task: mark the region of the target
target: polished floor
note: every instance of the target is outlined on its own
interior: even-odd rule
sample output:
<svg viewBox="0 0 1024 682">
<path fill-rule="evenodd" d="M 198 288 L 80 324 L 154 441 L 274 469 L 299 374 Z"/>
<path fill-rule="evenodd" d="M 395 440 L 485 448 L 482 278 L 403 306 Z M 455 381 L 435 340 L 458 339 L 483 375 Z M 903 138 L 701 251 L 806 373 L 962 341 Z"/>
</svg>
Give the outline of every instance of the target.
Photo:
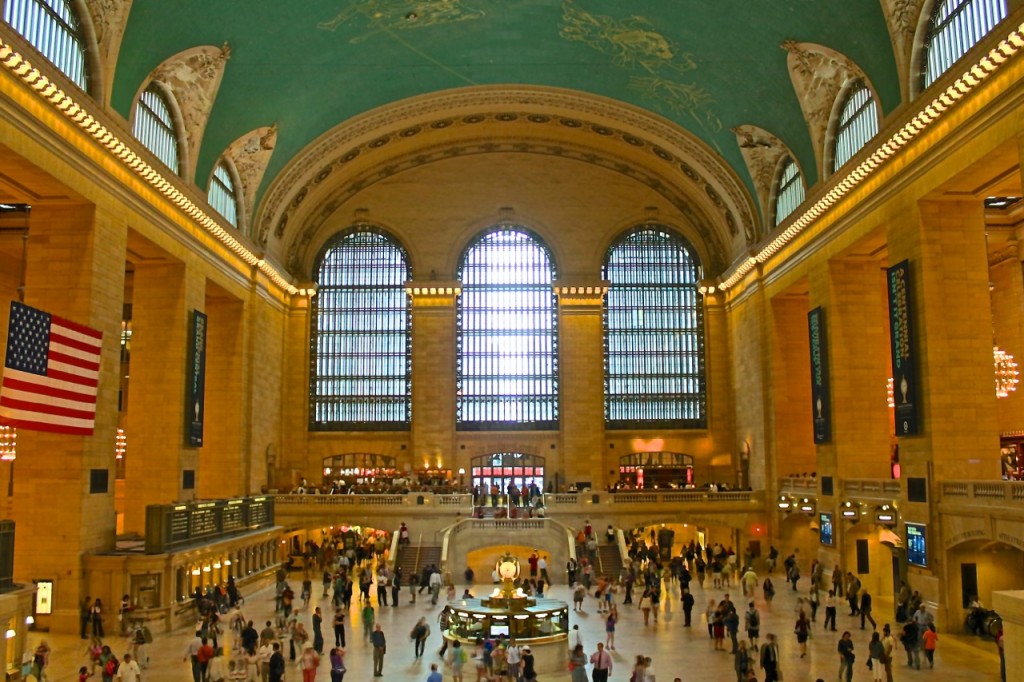
<svg viewBox="0 0 1024 682">
<path fill-rule="evenodd" d="M 686 682 L 730 682 L 735 679 L 732 655 L 715 651 L 696 613 L 709 598 L 719 599 L 728 590 L 738 605 L 746 602 L 737 598 L 738 588 L 727 590 L 711 589 L 709 581 L 704 589 L 697 587 L 694 627 L 684 629 L 679 606 L 677 585 L 669 585 L 661 606 L 659 622 L 644 628 L 642 615 L 635 607 L 621 606 L 612 680 L 628 680 L 632 661 L 638 653 L 651 656 L 658 682 L 672 682 L 677 676 Z M 821 612 L 810 643 L 808 657 L 801 658 L 792 630 L 798 593 L 781 588 L 770 608 L 764 604 L 759 591 L 757 600 L 763 622 L 762 633 L 775 632 L 781 641 L 785 681 L 837 680 L 838 660 L 836 652 L 837 634 L 821 630 Z M 901 648 L 895 660 L 894 680 L 934 680 L 943 682 L 999 680 L 999 663 L 995 644 L 966 636 L 941 632 L 933 670 L 908 668 Z M 414 604 L 408 603 L 408 592 L 403 590 L 401 606 L 379 608 L 377 618 L 389 640 L 383 680 L 425 681 L 440 642 L 435 625 L 427 646 L 427 657 L 415 660 L 408 634 L 418 618 L 426 616 L 433 625 L 440 608 L 421 598 Z M 144 682 L 190 682 L 190 666 L 182 658 L 191 633 L 183 630 L 159 636 L 149 648 L 149 666 L 143 675 Z M 32 633 L 31 643 L 47 638 L 53 650 L 47 678 L 56 682 L 77 680 L 78 667 L 86 663 L 86 642 L 73 636 Z M 362 639 L 357 605 L 353 603 L 353 627 L 348 629 L 346 680 L 373 680 L 370 644 Z M 596 600 L 588 598 L 584 612 L 572 614 L 571 623 L 579 624 L 588 654 L 604 636 L 604 617 L 596 613 Z M 872 680 L 866 665 L 869 631 L 859 630 L 859 622 L 840 609 L 838 627 L 853 632 L 857 656 L 853 680 Z M 245 615 L 260 624 L 272 614 L 274 591 L 270 588 L 246 596 Z M 547 595 L 571 601 L 568 587 L 557 585 Z M 123 638 L 108 638 L 107 642 L 119 656 L 127 649 Z M 307 610 L 307 628 L 313 607 L 320 604 L 325 614 L 330 614 L 329 601 L 314 599 Z M 569 680 L 569 672 L 541 676 L 541 682 Z M 315 679 L 319 682 L 331 679 L 325 659 Z M 299 682 L 302 674 L 289 665 L 286 681 Z M 334 642 L 327 615 L 324 632 L 328 647 Z M 469 665 L 464 679 L 471 682 L 476 678 Z M 478 593 L 490 587 L 480 585 Z M 302 582 L 296 574 L 292 582 Z M 884 613 L 880 605 L 875 614 Z"/>
</svg>

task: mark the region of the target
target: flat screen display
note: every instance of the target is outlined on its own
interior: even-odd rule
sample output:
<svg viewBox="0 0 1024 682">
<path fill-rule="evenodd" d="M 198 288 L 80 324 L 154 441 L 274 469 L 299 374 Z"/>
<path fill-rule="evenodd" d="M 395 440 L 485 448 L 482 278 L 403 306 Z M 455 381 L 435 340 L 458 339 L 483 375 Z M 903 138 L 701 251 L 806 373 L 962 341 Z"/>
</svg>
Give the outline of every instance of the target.
<svg viewBox="0 0 1024 682">
<path fill-rule="evenodd" d="M 831 513 L 821 512 L 819 514 L 820 536 L 820 543 L 829 546 L 833 546 L 834 542 L 833 529 L 833 516 Z"/>
<path fill-rule="evenodd" d="M 927 554 L 926 527 L 924 524 L 906 523 L 906 537 L 907 559 L 908 564 L 921 567 L 927 567 Z"/>
</svg>

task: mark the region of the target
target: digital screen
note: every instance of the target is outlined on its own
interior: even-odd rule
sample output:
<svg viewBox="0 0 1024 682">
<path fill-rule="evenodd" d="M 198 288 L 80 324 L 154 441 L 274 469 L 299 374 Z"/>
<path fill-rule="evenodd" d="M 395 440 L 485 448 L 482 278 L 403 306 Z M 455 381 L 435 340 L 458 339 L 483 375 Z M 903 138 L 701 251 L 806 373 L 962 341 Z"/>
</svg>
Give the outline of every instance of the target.
<svg viewBox="0 0 1024 682">
<path fill-rule="evenodd" d="M 834 544 L 833 529 L 833 516 L 831 513 L 819 512 L 820 538 L 820 544 L 831 546 Z"/>
<path fill-rule="evenodd" d="M 921 567 L 927 567 L 927 561 L 926 527 L 924 524 L 906 523 L 906 537 L 907 559 L 908 564 Z"/>
<path fill-rule="evenodd" d="M 490 632 L 490 636 L 496 638 L 500 636 L 509 637 L 510 630 L 508 625 L 500 625 L 491 623 Z"/>
</svg>

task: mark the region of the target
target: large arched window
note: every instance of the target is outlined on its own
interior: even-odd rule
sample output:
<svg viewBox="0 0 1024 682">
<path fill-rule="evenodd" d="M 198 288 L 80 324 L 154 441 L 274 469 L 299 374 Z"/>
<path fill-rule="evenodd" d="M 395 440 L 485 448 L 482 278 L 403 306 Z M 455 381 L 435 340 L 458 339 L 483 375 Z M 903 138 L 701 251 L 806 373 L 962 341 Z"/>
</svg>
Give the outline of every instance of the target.
<svg viewBox="0 0 1024 682">
<path fill-rule="evenodd" d="M 79 23 L 69 0 L 7 0 L 4 4 L 4 20 L 71 80 L 84 90 L 88 90 L 88 72 L 86 50 Z"/>
<path fill-rule="evenodd" d="M 786 157 L 781 166 L 775 193 L 774 224 L 778 226 L 804 201 L 805 191 L 800 170 L 795 161 L 790 157 Z"/>
<path fill-rule="evenodd" d="M 878 119 L 876 102 L 872 92 L 863 81 L 857 81 L 847 91 L 836 127 L 834 141 L 832 172 L 837 171 L 869 142 L 878 133 Z"/>
<path fill-rule="evenodd" d="M 233 178 L 226 161 L 222 160 L 215 168 L 211 178 L 208 193 L 208 200 L 211 206 L 227 220 L 233 226 L 238 227 L 238 200 Z"/>
<path fill-rule="evenodd" d="M 555 266 L 547 248 L 536 236 L 520 226 L 502 225 L 480 236 L 465 251 L 459 269 L 462 291 L 458 301 L 457 420 L 459 429 L 557 429 L 558 396 L 556 302 L 552 284 L 555 277 Z"/>
<path fill-rule="evenodd" d="M 610 283 L 604 312 L 606 369 L 605 422 L 609 428 L 658 427 L 665 428 L 705 428 L 706 422 L 702 297 L 698 290 L 700 266 L 692 247 L 681 237 L 661 225 L 643 225 L 625 234 L 612 245 L 607 254 L 603 276 Z"/>
<path fill-rule="evenodd" d="M 133 134 L 139 141 L 176 174 L 180 172 L 179 159 L 178 139 L 170 107 L 165 96 L 156 85 L 151 85 L 142 92 L 136 106 L 133 130 Z"/>
<path fill-rule="evenodd" d="M 953 65 L 999 23 L 1007 14 L 1007 0 L 937 0 L 928 25 L 923 54 L 923 84 L 926 89 Z"/>
<path fill-rule="evenodd" d="M 311 310 L 310 430 L 396 430 L 408 428 L 411 414 L 410 381 L 410 333 L 411 313 L 405 285 L 411 276 L 406 253 L 394 239 L 374 228 L 362 227 L 338 234 L 324 247 L 313 274 L 317 289 Z"/>
</svg>

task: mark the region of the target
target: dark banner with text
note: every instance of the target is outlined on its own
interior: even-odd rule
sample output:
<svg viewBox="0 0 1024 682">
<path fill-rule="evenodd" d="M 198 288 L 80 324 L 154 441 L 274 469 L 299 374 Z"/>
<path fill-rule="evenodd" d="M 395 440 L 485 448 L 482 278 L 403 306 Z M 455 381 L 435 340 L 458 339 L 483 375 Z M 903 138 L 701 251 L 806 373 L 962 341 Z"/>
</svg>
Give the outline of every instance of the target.
<svg viewBox="0 0 1024 682">
<path fill-rule="evenodd" d="M 827 352 L 827 342 L 823 309 L 819 307 L 808 312 L 812 393 L 813 432 L 814 442 L 820 444 L 829 442 L 831 437 L 831 426 L 829 376 Z"/>
<path fill-rule="evenodd" d="M 191 447 L 199 447 L 203 446 L 205 375 L 207 324 L 207 315 L 194 309 L 191 323 L 188 363 L 186 401 L 186 424 L 187 444 Z"/>
<path fill-rule="evenodd" d="M 908 261 L 905 260 L 887 269 L 887 279 L 893 382 L 893 393 L 895 416 L 895 435 L 900 436 L 919 434 L 920 420 L 918 405 L 918 386 L 914 365 L 915 359 L 911 312 L 911 285 Z"/>
</svg>

